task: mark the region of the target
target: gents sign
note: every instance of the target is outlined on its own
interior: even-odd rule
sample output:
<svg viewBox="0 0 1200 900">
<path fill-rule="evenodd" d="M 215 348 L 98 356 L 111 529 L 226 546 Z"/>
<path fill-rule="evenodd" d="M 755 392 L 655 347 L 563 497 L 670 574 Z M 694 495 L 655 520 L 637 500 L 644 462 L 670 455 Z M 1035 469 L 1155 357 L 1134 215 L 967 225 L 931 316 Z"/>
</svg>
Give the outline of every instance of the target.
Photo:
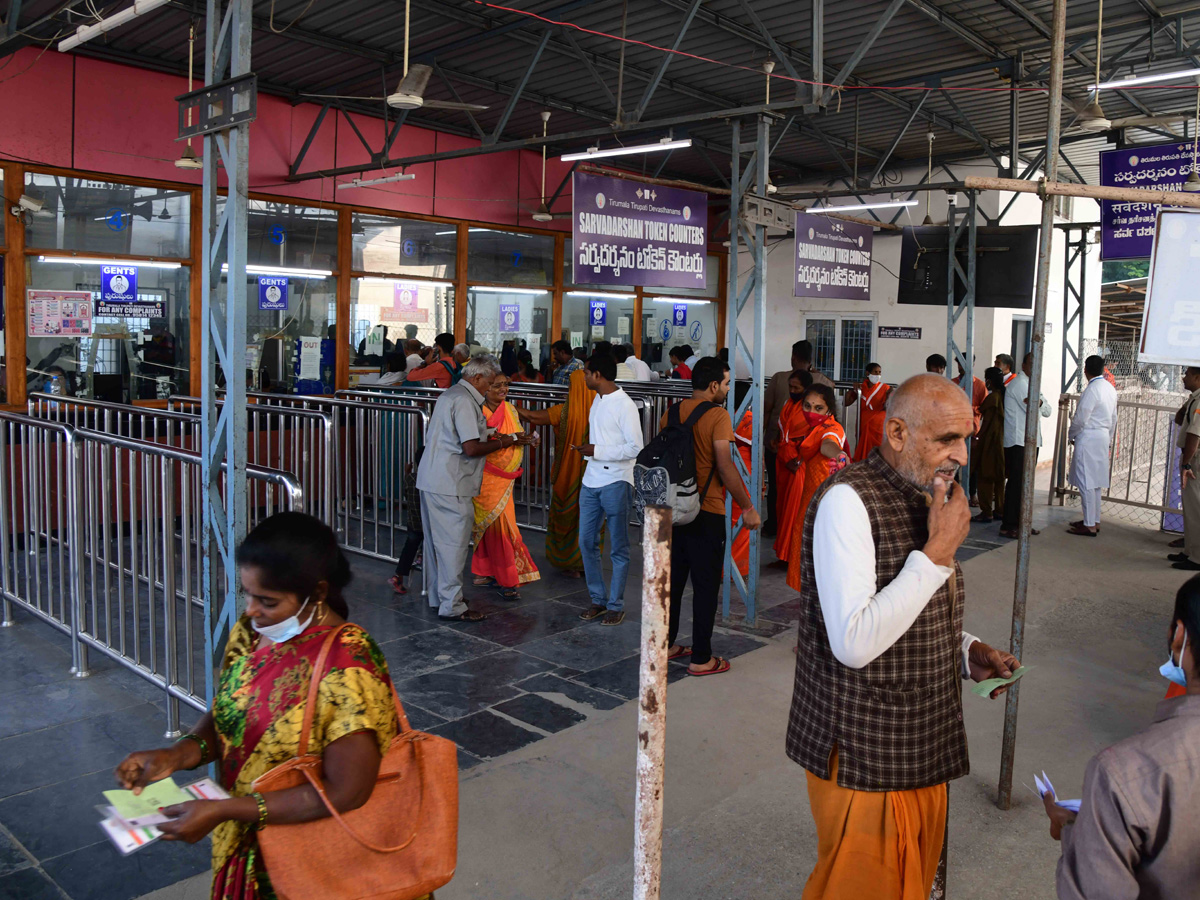
<svg viewBox="0 0 1200 900">
<path fill-rule="evenodd" d="M 95 312 L 97 316 L 124 318 L 163 318 L 165 303 L 160 300 L 145 301 L 138 295 L 138 270 L 137 266 L 119 265 L 103 265 L 101 269 L 101 289 Z"/>
<path fill-rule="evenodd" d="M 577 284 L 589 284 L 683 288 L 704 287 L 707 239 L 707 197 L 703 193 L 648 185 L 607 177 L 574 173 L 573 178 L 573 281 Z"/>
<path fill-rule="evenodd" d="M 1100 152 L 1100 184 L 1106 186 L 1181 191 L 1191 170 L 1192 144 L 1188 142 L 1153 145 Z M 1101 260 L 1146 258 L 1151 255 L 1154 236 L 1155 217 L 1160 204 L 1101 200 Z"/>
<path fill-rule="evenodd" d="M 260 276 L 258 280 L 259 286 L 259 310 L 267 310 L 284 311 L 288 309 L 288 278 L 281 276 Z"/>
<path fill-rule="evenodd" d="M 869 226 L 798 211 L 796 215 L 795 248 L 796 271 L 793 296 L 835 299 L 869 300 L 873 229 Z"/>
</svg>

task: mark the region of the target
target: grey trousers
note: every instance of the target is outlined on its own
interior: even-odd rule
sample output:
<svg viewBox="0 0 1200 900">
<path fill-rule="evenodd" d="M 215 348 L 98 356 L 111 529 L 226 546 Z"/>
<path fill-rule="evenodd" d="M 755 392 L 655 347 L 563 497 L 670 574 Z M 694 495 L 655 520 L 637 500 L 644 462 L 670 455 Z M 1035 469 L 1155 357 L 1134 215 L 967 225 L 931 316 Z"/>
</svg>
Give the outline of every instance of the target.
<svg viewBox="0 0 1200 900">
<path fill-rule="evenodd" d="M 424 533 L 424 565 L 430 606 L 438 608 L 440 616 L 458 616 L 469 608 L 463 598 L 462 584 L 463 574 L 467 561 L 474 518 L 473 499 L 420 491 L 420 499 Z"/>
<path fill-rule="evenodd" d="M 1182 507 L 1184 519 L 1184 553 L 1193 561 L 1200 562 L 1200 479 L 1192 478 L 1182 492 Z"/>
</svg>

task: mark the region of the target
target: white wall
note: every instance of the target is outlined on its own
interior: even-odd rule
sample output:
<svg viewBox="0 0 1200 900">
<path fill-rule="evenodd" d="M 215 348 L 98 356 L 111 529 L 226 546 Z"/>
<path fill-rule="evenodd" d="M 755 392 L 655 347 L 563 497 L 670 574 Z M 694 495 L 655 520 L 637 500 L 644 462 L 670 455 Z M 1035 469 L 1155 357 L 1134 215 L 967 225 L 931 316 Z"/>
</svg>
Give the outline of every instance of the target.
<svg viewBox="0 0 1200 900">
<path fill-rule="evenodd" d="M 936 352 L 946 356 L 947 308 L 897 304 L 900 233 L 878 230 L 874 234 L 870 301 L 859 301 L 793 296 L 793 235 L 769 237 L 766 313 L 766 373 L 788 369 L 791 343 L 804 338 L 803 320 L 806 314 L 838 313 L 875 318 L 874 361 L 880 363 L 886 381 L 897 383 L 924 371 L 925 357 Z M 1043 367 L 1042 391 L 1055 413 L 1043 423 L 1044 462 L 1049 460 L 1049 446 L 1055 430 L 1063 351 L 1063 267 L 1066 251 L 1065 234 L 1055 228 L 1047 306 L 1048 331 Z M 1013 316 L 1032 316 L 1032 293 L 1028 310 L 977 309 L 975 316 L 975 375 L 980 377 L 998 353 L 1011 353 Z M 1098 337 L 1100 266 L 1098 244 L 1089 246 L 1084 339 Z M 908 209 L 896 224 L 917 225 L 924 219 L 926 198 L 935 223 L 946 222 L 947 198 L 944 191 L 918 195 L 919 205 Z M 1004 225 L 1035 224 L 1040 221 L 1041 203 L 1035 194 L 1020 194 L 1002 221 Z M 978 208 L 995 218 L 1014 194 L 991 192 L 979 195 Z M 1099 207 L 1094 201 L 1075 198 L 1071 221 L 1099 222 Z M 880 326 L 920 327 L 921 340 L 878 339 Z M 961 165 L 955 175 L 988 174 L 986 160 Z M 753 335 L 753 306 L 749 303 L 738 321 L 744 335 Z M 966 346 L 966 313 L 955 328 L 958 346 Z M 920 170 L 903 173 L 902 183 L 916 184 L 924 173 Z M 743 253 L 739 260 L 739 274 L 749 270 L 749 256 Z M 965 195 L 959 194 L 959 204 L 965 204 Z"/>
</svg>

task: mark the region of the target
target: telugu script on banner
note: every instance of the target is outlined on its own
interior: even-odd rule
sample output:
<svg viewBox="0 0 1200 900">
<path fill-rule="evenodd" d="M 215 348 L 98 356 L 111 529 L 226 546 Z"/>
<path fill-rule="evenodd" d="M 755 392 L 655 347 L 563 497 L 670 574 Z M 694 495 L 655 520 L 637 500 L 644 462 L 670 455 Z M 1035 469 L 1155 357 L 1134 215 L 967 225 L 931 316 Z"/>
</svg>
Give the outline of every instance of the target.
<svg viewBox="0 0 1200 900">
<path fill-rule="evenodd" d="M 796 215 L 795 244 L 795 274 L 794 296 L 836 299 L 869 300 L 873 230 L 870 226 L 798 211 Z"/>
<path fill-rule="evenodd" d="M 573 281 L 578 284 L 682 288 L 704 288 L 707 237 L 707 197 L 703 193 L 649 185 L 614 178 L 576 173 L 573 178 Z"/>
<path fill-rule="evenodd" d="M 1163 190 L 1182 190 L 1192 167 L 1192 143 L 1179 142 L 1100 152 L 1100 184 L 1106 186 Z M 1101 202 L 1101 258 L 1107 260 L 1148 258 L 1151 254 L 1158 204 L 1150 203 L 1105 200 Z"/>
</svg>

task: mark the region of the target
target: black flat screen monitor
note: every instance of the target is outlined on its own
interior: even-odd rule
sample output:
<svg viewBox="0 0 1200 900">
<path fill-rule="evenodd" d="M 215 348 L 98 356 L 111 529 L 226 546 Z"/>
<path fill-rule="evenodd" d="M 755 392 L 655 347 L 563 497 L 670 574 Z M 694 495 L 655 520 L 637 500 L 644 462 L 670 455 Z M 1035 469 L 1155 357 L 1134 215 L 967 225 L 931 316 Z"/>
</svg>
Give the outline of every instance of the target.
<svg viewBox="0 0 1200 900">
<path fill-rule="evenodd" d="M 1038 245 L 1039 225 L 1021 225 L 1017 226 L 977 226 L 976 241 L 976 308 L 1030 309 L 1032 305 Z M 946 306 L 948 293 L 947 268 L 948 227 L 944 226 L 905 227 L 903 231 L 899 276 L 898 303 L 905 304 Z M 958 241 L 957 256 L 965 273 L 967 257 L 967 236 L 964 230 Z M 965 294 L 965 284 L 956 276 L 956 302 L 961 302 Z"/>
</svg>

